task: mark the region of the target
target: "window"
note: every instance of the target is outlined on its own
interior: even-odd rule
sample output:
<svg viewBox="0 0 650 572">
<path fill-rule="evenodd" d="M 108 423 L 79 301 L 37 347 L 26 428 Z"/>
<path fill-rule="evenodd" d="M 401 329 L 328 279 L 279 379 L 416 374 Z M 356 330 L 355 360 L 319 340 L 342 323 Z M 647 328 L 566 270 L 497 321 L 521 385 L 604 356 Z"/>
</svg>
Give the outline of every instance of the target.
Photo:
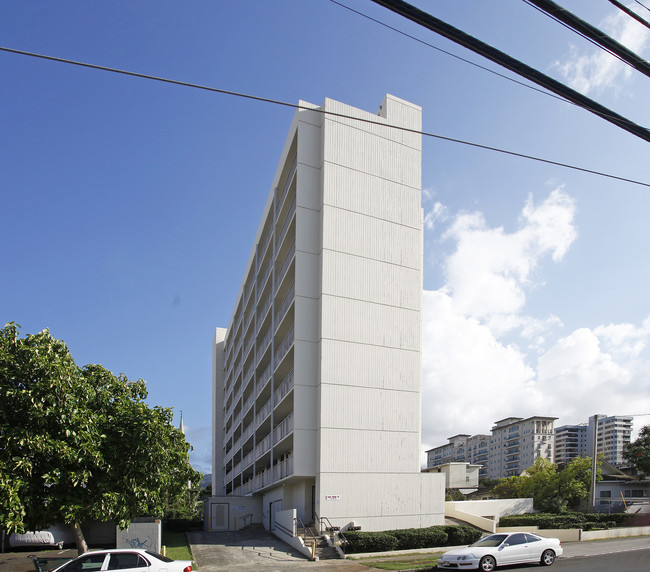
<svg viewBox="0 0 650 572">
<path fill-rule="evenodd" d="M 527 540 L 529 543 L 532 542 L 536 542 L 541 540 L 541 538 L 537 536 L 530 533 L 526 533 Z"/>
<path fill-rule="evenodd" d="M 507 541 L 507 544 L 512 546 L 514 545 L 518 545 L 527 543 L 526 536 L 524 533 L 517 533 L 510 536 Z"/>
<path fill-rule="evenodd" d="M 126 570 L 141 567 L 147 568 L 148 564 L 139 554 L 129 552 L 111 553 L 109 564 L 107 570 Z"/>
<path fill-rule="evenodd" d="M 80 557 L 70 562 L 62 568 L 62 572 L 74 572 L 97 571 L 101 570 L 106 554 L 102 553 L 103 554 L 92 554 Z"/>
<path fill-rule="evenodd" d="M 600 492 L 600 497 L 603 498 L 611 498 L 611 491 L 607 490 L 604 490 Z"/>
</svg>

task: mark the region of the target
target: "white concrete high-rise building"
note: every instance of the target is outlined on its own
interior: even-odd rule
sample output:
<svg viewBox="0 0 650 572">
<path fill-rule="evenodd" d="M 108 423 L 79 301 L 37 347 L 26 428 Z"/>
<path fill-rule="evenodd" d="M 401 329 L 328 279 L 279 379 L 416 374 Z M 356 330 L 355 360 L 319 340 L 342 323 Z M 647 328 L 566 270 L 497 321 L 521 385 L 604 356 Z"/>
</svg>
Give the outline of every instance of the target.
<svg viewBox="0 0 650 572">
<path fill-rule="evenodd" d="M 497 421 L 491 430 L 491 435 L 481 434 L 472 436 L 461 434 L 449 438 L 449 443 L 427 451 L 427 467 L 430 468 L 453 462 L 466 462 L 481 466 L 479 476 L 495 479 L 518 475 L 533 464 L 539 456 L 552 462 L 554 439 L 553 423 L 556 418 L 535 416 L 525 419 L 517 417 L 511 417 Z"/>
<path fill-rule="evenodd" d="M 630 443 L 631 439 L 633 417 L 629 416 L 609 416 L 602 414 L 597 414 L 589 418 L 588 426 L 586 432 L 586 449 L 585 456 L 591 457 L 593 454 L 594 433 L 596 435 L 597 453 L 602 453 L 604 457 L 605 461 L 616 467 L 621 467 L 626 465 L 622 455 L 626 444 Z"/>
<path fill-rule="evenodd" d="M 420 473 L 421 402 L 421 327 L 423 216 L 421 205 L 421 108 L 392 96 L 386 96 L 376 115 L 327 99 L 320 108 L 303 102 L 291 124 L 228 327 L 216 331 L 213 348 L 213 497 L 206 505 L 206 528 L 213 530 L 237 527 L 243 522 L 260 522 L 273 529 L 279 512 L 293 510 L 305 524 L 324 518 L 337 527 L 352 522 L 366 530 L 427 526 L 444 522 L 444 477 Z"/>
</svg>

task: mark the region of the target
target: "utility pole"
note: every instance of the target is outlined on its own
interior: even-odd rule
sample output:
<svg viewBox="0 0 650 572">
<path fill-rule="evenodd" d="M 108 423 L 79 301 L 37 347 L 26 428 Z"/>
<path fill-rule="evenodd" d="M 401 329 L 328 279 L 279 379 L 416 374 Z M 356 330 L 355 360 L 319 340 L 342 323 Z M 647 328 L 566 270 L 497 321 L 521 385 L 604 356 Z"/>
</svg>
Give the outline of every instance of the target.
<svg viewBox="0 0 650 572">
<path fill-rule="evenodd" d="M 594 512 L 595 507 L 596 503 L 596 486 L 597 464 L 597 441 L 598 415 L 594 415 L 593 418 L 594 422 L 593 435 L 592 458 L 591 493 L 591 512 Z"/>
</svg>

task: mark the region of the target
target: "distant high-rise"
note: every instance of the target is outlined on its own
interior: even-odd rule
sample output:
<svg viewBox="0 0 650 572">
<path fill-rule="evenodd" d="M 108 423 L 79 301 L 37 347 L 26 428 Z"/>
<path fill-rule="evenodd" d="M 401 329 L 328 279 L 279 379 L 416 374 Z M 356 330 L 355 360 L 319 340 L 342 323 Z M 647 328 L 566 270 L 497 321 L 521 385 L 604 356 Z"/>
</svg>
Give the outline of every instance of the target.
<svg viewBox="0 0 650 572">
<path fill-rule="evenodd" d="M 553 422 L 558 418 L 537 416 L 525 419 L 518 417 L 511 417 L 495 422 L 490 435 L 481 434 L 472 436 L 462 434 L 449 438 L 448 444 L 427 451 L 427 468 L 433 467 L 452 462 L 466 462 L 481 466 L 479 477 L 502 478 L 521 474 L 525 469 L 533 465 L 536 459 L 541 457 L 552 461 L 554 440 Z"/>
</svg>

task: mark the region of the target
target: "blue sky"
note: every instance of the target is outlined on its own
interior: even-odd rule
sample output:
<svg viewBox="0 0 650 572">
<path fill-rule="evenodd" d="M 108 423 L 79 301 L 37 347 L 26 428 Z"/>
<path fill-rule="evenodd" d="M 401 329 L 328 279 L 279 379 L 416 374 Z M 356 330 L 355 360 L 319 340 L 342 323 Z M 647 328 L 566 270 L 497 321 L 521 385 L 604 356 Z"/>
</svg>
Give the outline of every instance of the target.
<svg viewBox="0 0 650 572">
<path fill-rule="evenodd" d="M 0 321 L 17 321 L 26 335 L 46 328 L 68 344 L 78 364 L 96 363 L 148 382 L 149 402 L 183 411 L 194 466 L 207 473 L 210 468 L 211 339 L 215 327 L 227 325 L 293 112 L 290 108 L 0 52 L 0 217 L 4 246 L 0 252 Z M 559 424 L 584 422 L 591 414 L 650 414 L 650 339 L 649 188 L 425 137 L 423 155 L 423 206 L 425 214 L 423 389 L 423 449 L 438 445 L 456 433 L 487 433 L 495 420 L 508 416 L 552 415 Z M 466 64 L 324 0 L 213 2 L 68 1 L 0 2 L 0 46 L 297 103 L 299 98 L 319 105 L 326 96 L 374 112 L 387 92 L 422 106 L 424 131 L 542 157 L 650 183 L 649 144 L 584 111 Z M 605 53 L 518 0 L 414 2 L 448 22 L 572 86 L 641 125 L 650 126 L 650 79 L 609 60 Z M 650 59 L 650 32 L 605 1 L 563 1 L 563 5 Z M 505 74 L 501 69 L 366 0 L 344 0 L 348 6 L 446 50 Z M 634 2 L 630 6 L 650 21 L 650 12 Z M 650 420 L 647 416 L 635 418 L 636 429 Z"/>
</svg>

